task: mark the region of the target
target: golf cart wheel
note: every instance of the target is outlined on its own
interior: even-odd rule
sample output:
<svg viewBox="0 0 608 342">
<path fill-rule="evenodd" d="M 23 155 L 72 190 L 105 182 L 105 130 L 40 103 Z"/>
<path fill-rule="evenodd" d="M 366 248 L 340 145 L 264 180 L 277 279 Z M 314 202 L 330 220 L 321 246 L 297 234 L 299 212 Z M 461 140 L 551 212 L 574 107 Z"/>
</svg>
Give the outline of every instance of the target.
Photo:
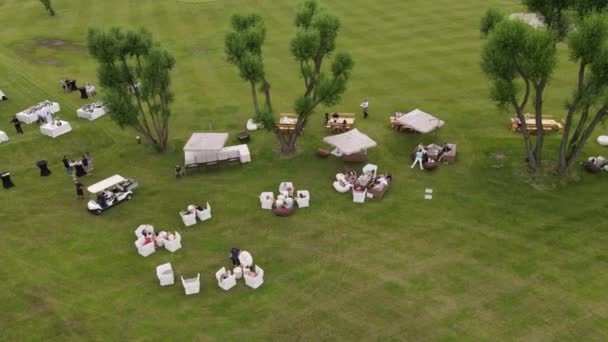
<svg viewBox="0 0 608 342">
<path fill-rule="evenodd" d="M 134 197 L 133 196 L 132 194 L 128 194 L 126 197 L 126 200 L 130 200 Z"/>
<path fill-rule="evenodd" d="M 102 211 L 101 209 L 97 209 L 93 211 L 93 214 L 97 215 L 101 215 Z"/>
</svg>

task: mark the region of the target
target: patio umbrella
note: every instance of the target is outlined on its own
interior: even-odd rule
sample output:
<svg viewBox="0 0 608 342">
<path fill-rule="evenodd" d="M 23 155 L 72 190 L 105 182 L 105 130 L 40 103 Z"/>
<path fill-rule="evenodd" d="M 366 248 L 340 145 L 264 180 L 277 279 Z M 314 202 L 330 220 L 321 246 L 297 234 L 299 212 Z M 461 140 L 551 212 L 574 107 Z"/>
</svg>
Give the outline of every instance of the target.
<svg viewBox="0 0 608 342">
<path fill-rule="evenodd" d="M 241 265 L 244 266 L 251 266 L 253 263 L 253 259 L 252 255 L 248 252 L 246 251 L 242 251 L 239 255 L 238 257 Z"/>
</svg>

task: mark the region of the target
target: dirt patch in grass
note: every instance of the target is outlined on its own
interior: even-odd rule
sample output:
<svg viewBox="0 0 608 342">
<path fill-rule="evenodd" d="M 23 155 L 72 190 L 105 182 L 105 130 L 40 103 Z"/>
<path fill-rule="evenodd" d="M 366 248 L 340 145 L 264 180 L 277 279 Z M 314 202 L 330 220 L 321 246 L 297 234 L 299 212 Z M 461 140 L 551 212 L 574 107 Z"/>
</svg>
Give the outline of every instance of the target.
<svg viewBox="0 0 608 342">
<path fill-rule="evenodd" d="M 87 50 L 86 46 L 69 41 L 53 38 L 34 37 L 32 40 L 16 47 L 15 52 L 21 57 L 34 63 L 44 65 L 53 65 L 58 66 L 62 65 L 62 62 L 52 56 L 52 52 L 59 52 L 73 54 L 86 54 Z M 39 49 L 51 50 L 50 53 L 41 53 Z"/>
</svg>

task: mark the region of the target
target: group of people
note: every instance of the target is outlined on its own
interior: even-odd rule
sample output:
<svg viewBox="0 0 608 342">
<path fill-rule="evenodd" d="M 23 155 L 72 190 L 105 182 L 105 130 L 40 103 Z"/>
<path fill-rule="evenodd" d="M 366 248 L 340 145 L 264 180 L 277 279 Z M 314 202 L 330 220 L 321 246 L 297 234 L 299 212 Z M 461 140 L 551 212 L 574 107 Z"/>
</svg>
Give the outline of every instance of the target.
<svg viewBox="0 0 608 342">
<path fill-rule="evenodd" d="M 339 119 L 340 118 L 338 113 L 334 112 L 331 116 L 331 123 L 330 120 L 330 116 L 328 112 L 324 113 L 325 119 L 325 125 L 331 125 L 332 128 L 338 130 L 342 133 L 346 132 L 350 129 L 348 125 L 347 120 L 343 120 L 341 123 Z"/>
<path fill-rule="evenodd" d="M 175 238 L 174 234 L 169 232 L 163 231 L 157 233 L 152 230 L 148 230 L 144 229 L 142 232 L 144 239 L 143 245 L 154 243 L 155 247 L 161 247 L 164 245 L 164 241 L 173 241 Z"/>
<path fill-rule="evenodd" d="M 74 181 L 76 181 L 78 177 L 90 175 L 93 168 L 93 159 L 91 153 L 85 151 L 82 155 L 82 159 L 78 160 L 72 159 L 71 162 L 67 155 L 64 155 L 62 162 L 66 170 L 67 175 L 73 178 Z"/>
<path fill-rule="evenodd" d="M 451 152 L 451 147 L 446 142 L 438 153 L 439 157 L 436 161 L 431 155 L 430 156 L 427 150 L 423 144 L 418 145 L 414 154 L 414 160 L 411 166 L 412 169 L 418 164 L 421 170 L 425 170 L 425 164 L 427 165 L 441 161 L 441 160 L 446 152 Z"/>
</svg>

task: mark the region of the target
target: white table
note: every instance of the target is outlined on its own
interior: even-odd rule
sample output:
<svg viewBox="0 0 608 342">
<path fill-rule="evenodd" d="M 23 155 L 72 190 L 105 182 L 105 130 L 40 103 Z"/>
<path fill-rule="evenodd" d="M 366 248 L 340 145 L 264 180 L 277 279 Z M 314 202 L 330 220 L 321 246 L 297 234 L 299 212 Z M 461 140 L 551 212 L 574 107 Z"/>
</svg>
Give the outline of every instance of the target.
<svg viewBox="0 0 608 342">
<path fill-rule="evenodd" d="M 0 143 L 4 142 L 9 140 L 9 139 L 6 133 L 2 131 L 0 131 Z"/>
<path fill-rule="evenodd" d="M 55 120 L 55 122 L 50 123 L 40 126 L 40 130 L 43 135 L 46 135 L 55 138 L 72 130 L 71 125 L 66 121 L 60 120 L 61 124 L 62 125 L 57 125 Z"/>
<path fill-rule="evenodd" d="M 243 271 L 241 267 L 235 267 L 233 270 L 233 274 L 234 274 L 236 279 L 241 279 L 243 275 Z"/>
<path fill-rule="evenodd" d="M 91 121 L 96 119 L 106 114 L 107 113 L 106 109 L 103 105 L 102 103 L 94 103 L 92 104 L 88 104 L 77 110 L 77 116 Z"/>
<path fill-rule="evenodd" d="M 21 112 L 16 114 L 16 117 L 22 122 L 26 124 L 30 124 L 38 121 L 38 116 L 45 117 L 47 112 L 56 113 L 60 111 L 60 105 L 56 102 L 52 102 L 47 100 L 40 103 L 25 110 Z"/>
</svg>

